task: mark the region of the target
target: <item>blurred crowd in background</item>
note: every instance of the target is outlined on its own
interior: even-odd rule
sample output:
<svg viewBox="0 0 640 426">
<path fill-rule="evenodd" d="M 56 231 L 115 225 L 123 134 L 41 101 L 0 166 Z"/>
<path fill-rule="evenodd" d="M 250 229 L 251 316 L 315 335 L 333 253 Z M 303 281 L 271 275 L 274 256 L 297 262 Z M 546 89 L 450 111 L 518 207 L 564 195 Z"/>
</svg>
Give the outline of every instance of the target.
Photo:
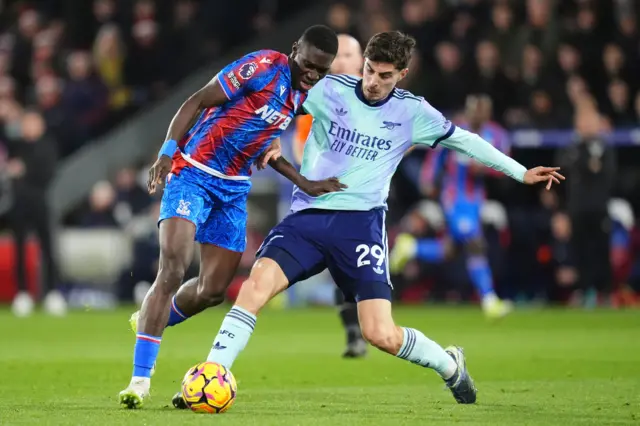
<svg viewBox="0 0 640 426">
<path fill-rule="evenodd" d="M 640 127 L 640 94 L 637 76 L 640 71 L 639 7 L 634 0 L 348 0 L 331 2 L 324 22 L 339 32 L 351 34 L 364 44 L 375 33 L 399 28 L 417 38 L 417 49 L 402 87 L 422 96 L 454 120 L 460 120 L 468 94 L 488 94 L 493 104 L 492 120 L 508 130 L 578 128 L 579 136 L 569 149 L 512 150 L 512 154 L 526 165 L 556 162 L 571 170 L 581 170 L 583 160 L 595 171 L 590 178 L 549 193 L 515 185 L 507 179 L 487 178 L 487 194 L 507 209 L 506 225 L 487 224 L 486 236 L 500 294 L 516 299 L 617 305 L 634 303 L 633 289 L 640 290 L 640 237 L 634 225 L 639 203 L 640 174 L 632 166 L 640 157 L 633 147 L 624 151 L 599 143 L 599 152 L 581 151 L 581 142 L 597 140 L 601 131 Z M 41 1 L 1 1 L 0 28 L 0 189 L 13 186 L 13 208 L 0 200 L 0 211 L 9 210 L 0 223 L 24 237 L 24 221 L 31 211 L 47 212 L 42 200 L 58 163 L 138 111 L 163 98 L 177 82 L 202 65 L 268 30 L 306 6 L 289 0 L 246 0 L 240 7 L 232 2 L 181 0 L 170 2 L 147 0 Z M 120 285 L 122 299 L 132 298 L 131 287 L 140 280 L 153 281 L 157 264 L 157 227 L 158 200 L 148 196 L 144 186 L 147 164 L 114 171 L 112 180 L 96 183 L 88 199 L 65 217 L 65 226 L 122 228 L 136 235 L 137 243 L 132 266 L 123 272 Z M 446 238 L 447 228 L 433 224 L 424 200 L 436 200 L 421 178 L 429 154 L 418 150 L 407 157 L 393 183 L 390 200 L 392 236 L 400 231 Z M 406 301 L 470 298 L 468 277 L 460 276 L 455 257 L 441 266 L 411 263 L 397 280 L 398 297 Z M 585 285 L 578 272 L 581 254 L 575 252 L 575 228 L 583 230 L 600 226 L 610 248 L 597 254 L 605 271 L 590 272 L 595 278 Z M 243 264 L 246 269 L 269 224 L 249 229 L 249 246 Z M 626 200 L 624 219 L 612 220 L 606 206 L 612 198 Z M 46 241 L 49 237 L 44 212 L 31 226 Z M 579 116 L 590 118 L 597 126 L 580 125 Z M 595 214 L 587 201 L 596 196 L 599 201 Z M 574 223 L 586 211 L 591 221 Z M 51 267 L 51 284 L 59 279 Z"/>
</svg>

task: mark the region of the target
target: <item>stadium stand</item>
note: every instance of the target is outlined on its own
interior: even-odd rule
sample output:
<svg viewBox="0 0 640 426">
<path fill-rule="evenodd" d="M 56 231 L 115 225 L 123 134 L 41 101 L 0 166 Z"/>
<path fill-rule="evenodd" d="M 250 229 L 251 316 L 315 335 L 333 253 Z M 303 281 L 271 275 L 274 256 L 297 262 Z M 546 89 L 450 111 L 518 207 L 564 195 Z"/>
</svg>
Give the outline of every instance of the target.
<svg viewBox="0 0 640 426">
<path fill-rule="evenodd" d="M 577 291 L 576 265 L 571 259 L 571 221 L 564 187 L 551 194 L 520 188 L 503 180 L 492 180 L 487 186 L 492 203 L 485 214 L 491 256 L 500 293 L 517 300 L 588 304 L 636 303 L 625 295 L 640 290 L 639 234 L 634 219 L 639 207 L 640 174 L 633 166 L 640 158 L 636 146 L 640 141 L 640 92 L 635 77 L 640 70 L 640 39 L 637 26 L 640 10 L 634 1 L 540 0 L 405 0 L 396 2 L 364 1 L 330 1 L 324 20 L 337 31 L 351 34 L 363 43 L 376 32 L 392 29 L 404 30 L 419 41 L 408 78 L 401 84 L 453 118 L 457 118 L 469 93 L 486 93 L 493 99 L 494 119 L 510 131 L 514 157 L 528 165 L 562 160 L 576 138 L 573 129 L 577 109 L 587 104 L 596 106 L 618 158 L 609 204 L 611 224 L 611 263 L 613 297 L 600 298 L 592 291 Z M 3 22 L 18 22 L 15 28 L 4 25 L 0 39 L 0 116 L 5 124 L 1 143 L 11 151 L 13 124 L 26 105 L 35 105 L 42 114 L 63 158 L 135 113 L 166 98 L 181 79 L 201 65 L 229 51 L 233 45 L 265 33 L 296 4 L 290 1 L 248 1 L 241 9 L 254 11 L 240 17 L 232 6 L 223 6 L 235 18 L 213 24 L 212 2 L 181 1 L 172 6 L 148 0 L 135 1 L 130 9 L 112 0 L 96 0 L 91 6 L 71 7 L 72 2 L 58 1 L 41 2 L 38 8 L 19 7 L 17 2 L 6 2 Z M 149 157 L 111 174 L 109 181 L 92 182 L 91 196 L 65 213 L 60 242 L 76 240 L 64 234 L 95 231 L 95 248 L 104 229 L 119 230 L 124 237 L 111 239 L 120 253 L 112 260 L 104 245 L 95 261 L 101 268 L 62 266 L 72 277 L 89 282 L 103 275 L 120 282 L 119 296 L 129 300 L 134 283 L 152 279 L 155 250 L 153 219 L 158 203 L 146 195 L 143 184 Z M 418 150 L 405 159 L 392 185 L 391 237 L 401 229 L 429 235 L 445 232 L 432 224 L 434 208 L 425 209 L 425 194 L 418 176 L 426 154 Z M 439 267 L 412 264 L 404 275 L 396 278 L 400 298 L 406 301 L 471 298 L 467 278 L 451 275 L 455 262 Z M 152 278 L 126 279 L 135 262 Z M 256 242 L 273 221 L 252 228 Z M 274 179 L 272 174 L 257 175 L 257 181 Z M 258 205 L 274 208 L 275 199 Z M 68 22 L 66 13 L 76 18 Z"/>
</svg>

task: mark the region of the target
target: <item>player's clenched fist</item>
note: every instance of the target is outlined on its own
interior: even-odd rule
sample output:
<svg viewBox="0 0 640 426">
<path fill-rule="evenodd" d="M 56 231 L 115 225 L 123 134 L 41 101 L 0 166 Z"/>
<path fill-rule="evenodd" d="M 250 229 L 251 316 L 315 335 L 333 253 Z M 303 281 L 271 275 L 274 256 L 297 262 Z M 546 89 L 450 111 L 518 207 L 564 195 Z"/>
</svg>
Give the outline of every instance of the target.
<svg viewBox="0 0 640 426">
<path fill-rule="evenodd" d="M 348 186 L 341 183 L 335 176 L 331 178 L 317 181 L 307 180 L 299 186 L 301 190 L 309 195 L 314 197 L 333 192 L 339 192 L 348 187 Z"/>
<path fill-rule="evenodd" d="M 147 184 L 149 194 L 154 194 L 158 185 L 161 185 L 164 180 L 169 173 L 172 167 L 172 159 L 165 155 L 161 155 L 158 159 L 149 170 L 149 175 Z"/>
<path fill-rule="evenodd" d="M 565 180 L 564 176 L 557 171 L 561 169 L 558 167 L 544 167 L 540 166 L 529 170 L 525 173 L 523 183 L 530 185 L 536 184 L 542 182 L 547 182 L 546 189 L 549 190 L 553 183 L 560 184 L 560 180 Z"/>
</svg>

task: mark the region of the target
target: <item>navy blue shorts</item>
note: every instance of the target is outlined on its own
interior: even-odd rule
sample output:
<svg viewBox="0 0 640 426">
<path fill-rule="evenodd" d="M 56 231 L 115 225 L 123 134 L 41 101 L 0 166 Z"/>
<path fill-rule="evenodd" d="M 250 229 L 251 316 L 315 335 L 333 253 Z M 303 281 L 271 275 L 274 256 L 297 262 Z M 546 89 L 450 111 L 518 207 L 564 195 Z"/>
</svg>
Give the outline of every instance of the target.
<svg viewBox="0 0 640 426">
<path fill-rule="evenodd" d="M 257 253 L 257 257 L 264 257 L 272 259 L 280 265 L 289 281 L 289 286 L 319 273 L 328 268 L 335 282 L 345 295 L 347 301 L 357 302 L 372 299 L 382 299 L 391 300 L 392 287 L 387 264 L 388 250 L 384 209 L 376 209 L 369 211 L 338 211 L 309 209 L 290 214 L 270 232 Z"/>
</svg>

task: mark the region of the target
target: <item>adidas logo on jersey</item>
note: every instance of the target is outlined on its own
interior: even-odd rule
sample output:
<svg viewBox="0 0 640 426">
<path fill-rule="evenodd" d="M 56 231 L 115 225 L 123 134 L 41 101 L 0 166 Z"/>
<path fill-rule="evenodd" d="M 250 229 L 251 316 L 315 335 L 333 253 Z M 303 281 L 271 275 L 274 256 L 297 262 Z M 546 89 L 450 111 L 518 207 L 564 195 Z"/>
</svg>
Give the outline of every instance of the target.
<svg viewBox="0 0 640 426">
<path fill-rule="evenodd" d="M 288 116 L 272 108 L 265 104 L 264 106 L 254 111 L 255 114 L 260 116 L 260 118 L 270 124 L 274 124 L 281 130 L 286 130 L 292 119 Z"/>
</svg>

